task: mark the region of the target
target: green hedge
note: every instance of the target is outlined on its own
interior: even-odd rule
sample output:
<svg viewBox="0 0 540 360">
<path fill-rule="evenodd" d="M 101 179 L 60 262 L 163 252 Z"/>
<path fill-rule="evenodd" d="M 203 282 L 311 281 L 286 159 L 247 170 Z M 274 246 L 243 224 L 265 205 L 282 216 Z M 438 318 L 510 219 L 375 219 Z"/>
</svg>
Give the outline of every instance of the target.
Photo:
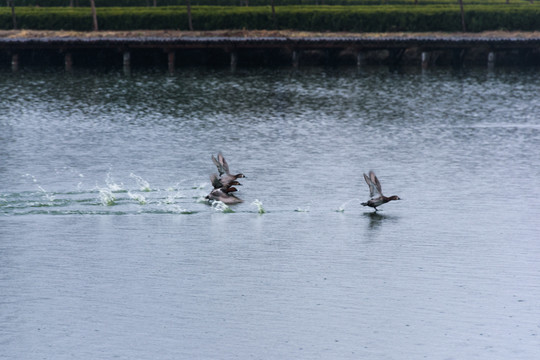
<svg viewBox="0 0 540 360">
<path fill-rule="evenodd" d="M 274 0 L 275 6 L 302 5 L 362 5 L 414 5 L 414 0 L 373 0 Z M 95 0 L 97 7 L 145 7 L 153 4 L 153 0 Z M 15 0 L 17 6 L 63 7 L 69 6 L 70 0 Z M 239 6 L 245 4 L 245 0 L 191 0 L 192 6 Z M 458 0 L 418 0 L 418 6 L 429 5 L 455 5 Z M 488 4 L 492 5 L 499 4 L 505 4 L 507 0 L 465 0 L 465 6 L 471 5 Z M 186 6 L 186 0 L 157 0 L 157 6 Z M 248 0 L 249 6 L 266 6 L 270 5 L 270 0 Z M 529 0 L 510 0 L 511 5 L 529 4 Z M 78 0 L 79 7 L 87 7 L 91 6 L 89 0 Z M 0 0 L 0 7 L 5 7 L 8 3 L 4 0 Z"/>
<path fill-rule="evenodd" d="M 387 6 L 354 7 L 348 6 L 289 6 L 276 8 L 276 25 L 272 21 L 270 7 L 211 7 L 197 6 L 192 9 L 195 30 L 242 29 L 288 29 L 310 31 L 352 31 L 357 32 L 418 31 L 461 31 L 461 20 L 458 6 L 411 7 Z M 98 21 L 100 30 L 174 29 L 187 30 L 187 16 L 185 7 L 160 7 L 156 8 L 98 8 Z M 531 31 L 540 29 L 540 6 L 499 6 L 475 5 L 466 7 L 466 22 L 468 31 L 481 31 L 502 29 Z M 19 28 L 28 29 L 59 30 L 91 30 L 91 14 L 89 8 L 46 8 L 22 7 L 17 9 L 17 21 Z M 12 27 L 11 11 L 5 8 L 0 8 L 0 29 L 8 29 Z"/>
</svg>

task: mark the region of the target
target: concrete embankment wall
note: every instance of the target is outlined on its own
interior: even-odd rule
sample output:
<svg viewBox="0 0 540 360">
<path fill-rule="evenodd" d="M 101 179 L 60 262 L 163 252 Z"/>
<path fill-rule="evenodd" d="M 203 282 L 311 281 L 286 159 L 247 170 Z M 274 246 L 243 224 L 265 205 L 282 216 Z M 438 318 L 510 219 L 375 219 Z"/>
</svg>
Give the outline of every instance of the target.
<svg viewBox="0 0 540 360">
<path fill-rule="evenodd" d="M 363 35 L 353 36 L 317 36 L 289 37 L 281 36 L 259 37 L 193 36 L 113 36 L 90 36 L 0 37 L 0 65 L 31 66 L 53 66 L 57 65 L 74 66 L 167 66 L 171 69 L 178 66 L 191 65 L 233 66 L 314 65 L 360 65 L 383 64 L 392 66 L 407 65 L 431 66 L 496 65 L 540 66 L 540 35 L 499 36 L 476 34 L 449 34 L 433 36 L 408 34 L 376 36 Z"/>
</svg>

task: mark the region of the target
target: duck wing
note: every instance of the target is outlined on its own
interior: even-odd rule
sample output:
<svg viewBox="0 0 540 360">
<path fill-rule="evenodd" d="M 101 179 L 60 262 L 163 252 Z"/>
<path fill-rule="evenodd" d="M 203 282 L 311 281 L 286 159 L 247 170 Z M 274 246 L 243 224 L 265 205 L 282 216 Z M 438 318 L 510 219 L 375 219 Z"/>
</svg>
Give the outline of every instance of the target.
<svg viewBox="0 0 540 360">
<path fill-rule="evenodd" d="M 382 192 L 381 185 L 378 179 L 373 171 L 370 171 L 369 174 L 371 180 L 374 184 L 379 194 L 382 196 Z"/>
<path fill-rule="evenodd" d="M 211 177 L 210 178 L 211 182 L 214 189 L 222 188 L 223 186 L 222 182 L 219 179 L 217 175 L 218 174 L 213 174 L 209 176 Z"/>
<path fill-rule="evenodd" d="M 212 160 L 216 166 L 218 170 L 220 176 L 225 173 L 225 171 L 222 164 L 212 155 Z M 219 158 L 219 155 L 218 156 Z"/>
<path fill-rule="evenodd" d="M 370 176 L 369 177 L 365 174 L 363 174 L 365 180 L 369 187 L 370 191 L 370 197 L 371 199 L 380 197 L 382 195 L 379 189 L 376 184 L 372 179 L 371 176 L 372 172 L 370 172 Z"/>
<path fill-rule="evenodd" d="M 229 172 L 229 168 L 228 164 L 223 156 L 221 152 L 219 153 L 218 154 L 218 158 L 219 162 L 222 166 L 222 168 L 226 174 L 230 174 Z"/>
</svg>

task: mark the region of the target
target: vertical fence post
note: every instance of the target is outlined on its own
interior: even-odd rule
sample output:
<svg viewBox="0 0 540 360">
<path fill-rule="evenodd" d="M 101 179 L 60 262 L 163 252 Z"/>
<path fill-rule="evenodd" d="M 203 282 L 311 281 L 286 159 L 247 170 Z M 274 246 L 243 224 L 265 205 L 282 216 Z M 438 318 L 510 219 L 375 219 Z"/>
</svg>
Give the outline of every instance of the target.
<svg viewBox="0 0 540 360">
<path fill-rule="evenodd" d="M 191 10 L 191 0 L 186 0 L 187 11 L 188 21 L 188 27 L 190 31 L 193 31 L 192 15 Z"/>
<path fill-rule="evenodd" d="M 70 52 L 66 52 L 64 55 L 65 71 L 70 72 L 72 71 L 73 67 L 73 60 L 72 55 Z"/>
<path fill-rule="evenodd" d="M 123 55 L 123 70 L 126 75 L 130 74 L 131 68 L 131 54 L 129 50 L 124 50 Z"/>
<path fill-rule="evenodd" d="M 11 66 L 13 72 L 18 71 L 19 67 L 19 54 L 17 53 L 13 53 L 12 55 Z"/>
<path fill-rule="evenodd" d="M 175 51 L 173 50 L 168 50 L 167 54 L 168 56 L 168 69 L 169 73 L 173 74 L 175 70 Z"/>
<path fill-rule="evenodd" d="M 496 59 L 496 55 L 494 51 L 490 51 L 488 54 L 488 68 L 493 68 L 495 65 Z"/>
<path fill-rule="evenodd" d="M 298 68 L 299 66 L 300 56 L 301 54 L 299 50 L 293 50 L 292 55 L 292 64 L 294 68 Z"/>
<path fill-rule="evenodd" d="M 238 61 L 238 54 L 236 50 L 232 50 L 230 53 L 230 66 L 233 71 L 236 69 Z"/>
<path fill-rule="evenodd" d="M 8 4 L 11 8 L 12 19 L 13 25 L 13 29 L 16 30 L 17 28 L 17 23 L 15 9 L 14 0 L 8 0 Z"/>
<path fill-rule="evenodd" d="M 430 53 L 426 51 L 422 51 L 421 56 L 421 65 L 422 69 L 426 69 L 429 67 L 430 57 Z"/>
<path fill-rule="evenodd" d="M 96 10 L 95 4 L 95 0 L 90 0 L 92 14 L 93 24 L 93 31 L 98 31 L 98 26 Z"/>
<path fill-rule="evenodd" d="M 356 58 L 356 63 L 357 67 L 361 67 L 364 65 L 365 61 L 365 52 L 363 51 L 357 51 L 355 52 Z"/>
</svg>

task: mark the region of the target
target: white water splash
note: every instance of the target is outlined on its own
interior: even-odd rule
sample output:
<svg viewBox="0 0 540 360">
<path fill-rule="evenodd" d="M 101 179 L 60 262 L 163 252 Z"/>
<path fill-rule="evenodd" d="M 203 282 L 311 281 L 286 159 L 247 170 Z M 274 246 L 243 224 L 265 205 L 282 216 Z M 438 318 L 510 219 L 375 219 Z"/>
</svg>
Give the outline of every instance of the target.
<svg viewBox="0 0 540 360">
<path fill-rule="evenodd" d="M 116 205 L 116 199 L 113 194 L 111 190 L 107 188 L 99 188 L 99 195 L 100 201 L 103 206 L 111 206 Z"/>
<path fill-rule="evenodd" d="M 213 201 L 211 204 L 212 207 L 215 211 L 225 213 L 232 213 L 234 212 L 229 206 L 224 203 L 220 201 Z"/>
<path fill-rule="evenodd" d="M 259 214 L 263 214 L 266 213 L 265 208 L 264 210 L 263 205 L 261 201 L 257 199 L 255 199 L 255 201 L 251 204 L 254 205 L 258 208 L 258 212 Z"/>
<path fill-rule="evenodd" d="M 116 184 L 112 178 L 110 171 L 108 174 L 107 172 L 106 182 L 108 189 L 113 192 L 123 191 L 123 184 Z"/>
<path fill-rule="evenodd" d="M 337 212 L 345 212 L 345 208 L 352 202 L 357 202 L 359 205 L 361 202 L 361 200 L 359 199 L 351 199 L 342 204 L 336 211 Z"/>
<path fill-rule="evenodd" d="M 298 208 L 293 211 L 297 212 L 310 212 L 310 207 L 305 207 L 307 208 Z"/>
<path fill-rule="evenodd" d="M 133 173 L 131 173 L 130 176 L 132 178 L 136 181 L 141 191 L 148 192 L 152 191 L 151 190 L 149 182 L 145 180 L 141 177 Z"/>
<path fill-rule="evenodd" d="M 173 195 L 169 195 L 165 198 L 164 203 L 167 204 L 174 204 L 175 202 L 176 197 L 173 193 Z"/>
<path fill-rule="evenodd" d="M 128 193 L 127 193 L 130 198 L 137 201 L 140 205 L 145 205 L 147 202 L 146 198 L 141 194 L 131 193 L 133 192 L 128 191 Z"/>
<path fill-rule="evenodd" d="M 194 211 L 190 211 L 177 205 L 172 205 L 171 208 L 173 213 L 182 214 L 192 214 L 193 212 Z"/>
<path fill-rule="evenodd" d="M 38 185 L 38 188 L 43 194 L 47 199 L 48 201 L 53 202 L 55 199 L 54 195 L 51 194 L 46 191 L 42 186 Z"/>
<path fill-rule="evenodd" d="M 167 188 L 167 192 L 169 192 L 164 201 L 165 204 L 174 204 L 176 201 L 176 199 L 183 198 L 185 198 L 185 195 L 178 190 L 177 189 L 179 188 L 179 184 L 176 184 L 176 186 Z"/>
<path fill-rule="evenodd" d="M 205 197 L 207 196 L 200 195 L 202 196 L 198 196 L 196 202 L 199 203 L 208 203 L 209 200 Z"/>
<path fill-rule="evenodd" d="M 175 184 L 166 188 L 165 190 L 169 192 L 174 192 L 181 188 L 181 184 L 186 180 L 180 180 L 182 181 L 178 182 Z"/>
</svg>

